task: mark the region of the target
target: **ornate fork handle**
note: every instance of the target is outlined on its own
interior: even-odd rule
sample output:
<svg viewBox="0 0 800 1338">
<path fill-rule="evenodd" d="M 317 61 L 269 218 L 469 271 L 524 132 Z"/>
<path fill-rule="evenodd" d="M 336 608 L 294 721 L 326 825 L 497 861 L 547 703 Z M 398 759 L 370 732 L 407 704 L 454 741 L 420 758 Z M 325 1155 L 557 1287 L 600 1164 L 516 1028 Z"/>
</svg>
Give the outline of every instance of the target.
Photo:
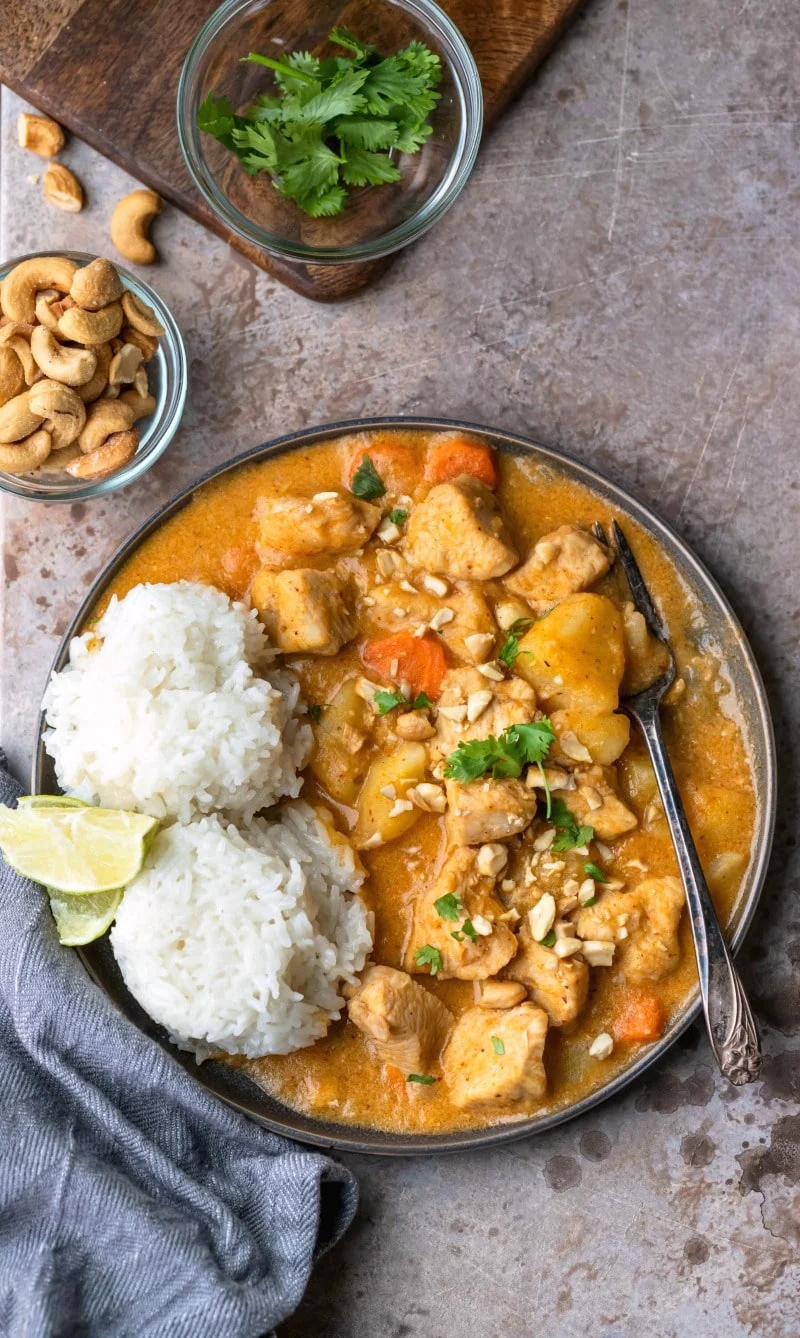
<svg viewBox="0 0 800 1338">
<path fill-rule="evenodd" d="M 657 702 L 653 700 L 652 709 L 644 702 L 627 710 L 638 722 L 645 736 L 680 868 L 692 921 L 702 999 L 710 1037 L 722 1073 L 736 1086 L 755 1080 L 760 1073 L 762 1058 L 757 1028 L 742 984 L 726 946 L 687 820 L 661 730 Z"/>
</svg>

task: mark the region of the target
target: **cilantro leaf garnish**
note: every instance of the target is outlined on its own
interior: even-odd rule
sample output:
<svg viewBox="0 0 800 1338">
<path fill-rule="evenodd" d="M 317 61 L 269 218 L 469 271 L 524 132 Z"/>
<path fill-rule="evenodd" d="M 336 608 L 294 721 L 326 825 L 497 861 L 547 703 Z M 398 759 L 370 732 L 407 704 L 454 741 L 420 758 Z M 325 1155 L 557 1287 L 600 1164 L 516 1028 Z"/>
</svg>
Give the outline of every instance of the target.
<svg viewBox="0 0 800 1338">
<path fill-rule="evenodd" d="M 440 917 L 445 920 L 450 921 L 455 921 L 463 915 L 463 908 L 461 904 L 460 899 L 455 893 L 449 893 L 441 897 L 434 902 L 434 907 Z"/>
<path fill-rule="evenodd" d="M 399 508 L 393 508 L 389 513 L 388 517 L 391 522 L 399 526 L 401 526 L 406 520 L 409 514 L 407 509 Z"/>
<path fill-rule="evenodd" d="M 315 723 L 319 723 L 322 715 L 322 706 L 318 704 L 313 704 L 308 706 L 308 714 Z"/>
<path fill-rule="evenodd" d="M 365 453 L 352 479 L 351 490 L 354 495 L 365 500 L 374 500 L 386 494 L 386 488 L 370 456 Z"/>
<path fill-rule="evenodd" d="M 515 621 L 508 630 L 507 637 L 497 657 L 506 664 L 509 668 L 513 668 L 519 653 L 519 637 L 530 628 L 535 620 L 531 618 L 520 618 Z"/>
<path fill-rule="evenodd" d="M 374 700 L 380 715 L 384 715 L 397 707 L 403 707 L 408 710 L 422 710 L 433 706 L 431 699 L 424 693 L 419 693 L 417 697 L 412 700 L 407 699 L 399 690 L 380 690 L 374 694 Z"/>
<path fill-rule="evenodd" d="M 435 975 L 442 970 L 443 964 L 441 952 L 436 948 L 429 944 L 425 944 L 416 951 L 414 961 L 417 966 L 429 965 L 431 977 Z"/>
<path fill-rule="evenodd" d="M 588 862 L 583 865 L 586 874 L 596 882 L 605 883 L 609 882 L 607 875 L 594 863 Z"/>
<path fill-rule="evenodd" d="M 499 1056 L 505 1055 L 505 1045 L 501 1038 L 494 1035 L 490 1037 L 494 1052 Z"/>
<path fill-rule="evenodd" d="M 406 1081 L 426 1085 L 434 1084 L 437 1080 L 434 1076 L 415 1074 L 408 1074 Z"/>
<path fill-rule="evenodd" d="M 557 797 L 552 800 L 550 821 L 559 830 L 551 848 L 553 851 L 564 852 L 588 844 L 594 836 L 594 829 L 590 826 L 579 826 L 575 818 L 562 799 Z"/>
<path fill-rule="evenodd" d="M 462 933 L 474 943 L 477 939 L 478 935 L 470 919 L 465 919 L 461 927 Z"/>
<path fill-rule="evenodd" d="M 498 738 L 491 736 L 484 740 L 460 741 L 455 752 L 446 759 L 445 776 L 466 783 L 488 773 L 497 778 L 518 778 L 527 763 L 540 764 L 544 761 L 555 738 L 555 734 L 549 720 L 544 718 L 538 722 L 514 724 L 506 728 Z"/>
<path fill-rule="evenodd" d="M 541 946 L 552 947 L 556 941 L 555 930 L 550 930 L 546 936 L 541 940 L 539 942 Z"/>
<path fill-rule="evenodd" d="M 211 92 L 198 110 L 198 127 L 237 155 L 248 174 L 267 173 L 277 191 L 312 217 L 332 216 L 344 211 L 349 188 L 397 183 L 401 175 L 395 156 L 399 153 L 417 153 L 433 130 L 426 120 L 441 96 L 437 89 L 442 77 L 440 57 L 421 42 L 411 42 L 405 49 L 385 57 L 345 28 L 333 28 L 328 40 L 346 54 L 324 59 L 300 51 L 276 58 L 252 51 L 242 59 L 272 71 L 278 94 L 258 96 L 250 107 L 237 114 L 228 99 Z"/>
</svg>

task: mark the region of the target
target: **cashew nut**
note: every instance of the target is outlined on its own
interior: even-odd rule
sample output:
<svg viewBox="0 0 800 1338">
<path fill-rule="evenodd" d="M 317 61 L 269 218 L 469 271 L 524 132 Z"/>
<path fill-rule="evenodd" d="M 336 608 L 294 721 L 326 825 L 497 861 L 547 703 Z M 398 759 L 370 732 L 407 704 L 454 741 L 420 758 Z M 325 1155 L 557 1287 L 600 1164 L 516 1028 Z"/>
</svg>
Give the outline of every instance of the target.
<svg viewBox="0 0 800 1338">
<path fill-rule="evenodd" d="M 113 356 L 109 372 L 109 380 L 111 384 L 129 383 L 133 382 L 143 359 L 142 350 L 132 344 L 124 344 Z"/>
<path fill-rule="evenodd" d="M 41 377 L 41 373 L 33 357 L 29 341 L 20 335 L 14 335 L 4 341 L 4 346 L 9 347 L 14 351 L 22 366 L 26 385 L 30 386 Z"/>
<path fill-rule="evenodd" d="M 29 400 L 33 390 L 39 389 L 38 385 L 31 390 L 27 390 L 11 399 L 0 408 L 0 443 L 19 442 L 41 427 L 41 420 L 45 415 L 34 412 L 31 408 Z"/>
<path fill-rule="evenodd" d="M 35 295 L 38 290 L 54 288 L 63 293 L 68 293 L 77 267 L 74 262 L 64 257 L 52 256 L 48 257 L 37 257 L 21 262 L 10 271 L 0 285 L 0 308 L 10 320 L 33 324 L 35 317 Z"/>
<path fill-rule="evenodd" d="M 35 298 L 35 315 L 38 322 L 53 333 L 57 330 L 57 321 L 64 310 L 59 306 L 57 310 L 52 309 L 60 302 L 61 294 L 55 289 L 46 289 L 36 293 Z"/>
<path fill-rule="evenodd" d="M 40 325 L 35 328 L 31 336 L 30 351 L 39 367 L 47 377 L 70 386 L 85 385 L 93 376 L 97 366 L 97 355 L 88 348 L 71 347 L 60 344 L 46 327 Z"/>
<path fill-rule="evenodd" d="M 77 178 L 67 167 L 59 163 L 50 163 L 44 176 L 43 193 L 46 200 L 67 212 L 78 212 L 82 209 L 84 201 L 83 187 Z"/>
<path fill-rule="evenodd" d="M 76 387 L 77 393 L 85 404 L 93 402 L 104 392 L 108 383 L 108 374 L 112 356 L 110 344 L 105 343 L 91 347 L 96 359 L 96 371 L 90 380 L 82 385 Z"/>
<path fill-rule="evenodd" d="M 134 388 L 139 396 L 144 397 L 148 396 L 149 392 L 149 382 L 145 365 L 140 365 L 137 370 L 133 380 Z"/>
<path fill-rule="evenodd" d="M 86 408 L 73 388 L 51 379 L 40 381 L 28 392 L 30 410 L 46 421 L 41 424 L 52 434 L 52 447 L 57 450 L 70 445 L 79 437 L 86 420 Z"/>
<path fill-rule="evenodd" d="M 124 432 L 131 428 L 134 421 L 134 409 L 120 400 L 101 399 L 93 404 L 89 409 L 85 424 L 77 439 L 82 453 L 89 454 L 100 448 L 110 435 Z"/>
<path fill-rule="evenodd" d="M 134 413 L 134 423 L 140 419 L 148 416 L 154 412 L 156 407 L 156 398 L 148 393 L 140 396 L 135 389 L 123 392 L 119 400 L 133 409 Z"/>
<path fill-rule="evenodd" d="M 78 306 L 88 311 L 98 311 L 109 304 L 119 301 L 123 293 L 123 286 L 116 269 L 111 262 L 104 258 L 98 258 L 76 271 L 70 290 L 70 295 Z"/>
<path fill-rule="evenodd" d="M 153 263 L 157 258 L 157 253 L 148 236 L 150 225 L 161 209 L 161 200 L 156 192 L 146 189 L 138 189 L 123 198 L 116 206 L 112 214 L 110 225 L 111 238 L 116 249 L 131 262 L 145 265 Z"/>
<path fill-rule="evenodd" d="M 4 344 L 0 344 L 0 406 L 22 393 L 25 387 L 25 381 L 23 367 L 15 351 L 10 347 Z"/>
<path fill-rule="evenodd" d="M 107 342 L 116 336 L 121 328 L 123 316 L 122 307 L 118 302 L 114 302 L 95 312 L 83 310 L 80 306 L 75 306 L 65 311 L 58 321 L 58 333 L 64 339 L 85 345 L 92 345 Z"/>
<path fill-rule="evenodd" d="M 52 119 L 39 115 L 24 112 L 19 115 L 17 125 L 19 146 L 24 149 L 28 149 L 45 158 L 54 158 L 64 146 L 65 138 L 62 128 Z"/>
<path fill-rule="evenodd" d="M 133 430 L 123 430 L 115 433 L 108 437 L 103 445 L 69 464 L 66 470 L 75 477 L 82 478 L 98 477 L 117 470 L 134 457 L 139 441 L 138 433 Z"/>
<path fill-rule="evenodd" d="M 8 341 L 13 337 L 18 335 L 28 342 L 34 328 L 33 324 L 22 322 L 11 321 L 5 318 L 5 323 L 0 326 L 0 343 Z"/>
<path fill-rule="evenodd" d="M 103 400 L 113 400 L 119 398 L 121 388 L 120 384 L 113 384 L 109 381 L 102 393 L 100 397 Z"/>
<path fill-rule="evenodd" d="M 52 446 L 50 434 L 47 430 L 41 428 L 36 430 L 22 441 L 13 445 L 0 445 L 0 469 L 10 474 L 23 474 L 37 468 L 46 461 L 51 452 Z"/>
<path fill-rule="evenodd" d="M 156 337 L 164 335 L 165 329 L 158 319 L 154 309 L 137 297 L 133 292 L 126 290 L 122 297 L 122 305 L 126 320 L 136 330 L 145 335 Z"/>
<path fill-rule="evenodd" d="M 124 326 L 121 332 L 121 336 L 124 342 L 133 344 L 142 350 L 145 363 L 149 362 L 155 354 L 158 346 L 158 341 L 156 337 L 148 335 L 138 330 L 133 326 L 129 324 Z"/>
<path fill-rule="evenodd" d="M 51 452 L 44 464 L 39 467 L 39 472 L 43 474 L 59 474 L 64 473 L 73 461 L 82 457 L 76 442 L 66 447 Z"/>
</svg>

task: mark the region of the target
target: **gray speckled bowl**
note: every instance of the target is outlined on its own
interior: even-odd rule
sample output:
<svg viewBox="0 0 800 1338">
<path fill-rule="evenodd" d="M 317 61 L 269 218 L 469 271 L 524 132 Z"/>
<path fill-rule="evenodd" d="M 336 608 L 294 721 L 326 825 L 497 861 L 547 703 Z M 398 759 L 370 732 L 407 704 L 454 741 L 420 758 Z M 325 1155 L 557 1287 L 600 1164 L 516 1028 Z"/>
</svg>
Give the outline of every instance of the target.
<svg viewBox="0 0 800 1338">
<path fill-rule="evenodd" d="M 759 812 L 751 860 L 733 916 L 732 947 L 738 949 L 753 916 L 762 887 L 771 848 L 775 812 L 776 762 L 771 720 L 760 674 L 739 622 L 718 585 L 679 537 L 654 513 L 588 467 L 524 438 L 473 424 L 441 419 L 373 418 L 326 425 L 297 433 L 258 447 L 213 470 L 160 509 L 123 544 L 98 577 L 65 634 L 53 666 L 58 671 L 66 661 L 69 642 L 122 565 L 148 536 L 190 501 L 199 486 L 241 465 L 367 428 L 461 429 L 479 433 L 500 451 L 532 457 L 554 471 L 564 473 L 589 488 L 640 525 L 661 543 L 704 610 L 710 635 L 722 651 L 739 700 L 753 764 Z M 79 951 L 88 972 L 131 1021 L 164 1046 L 193 1077 L 211 1091 L 277 1132 L 326 1149 L 388 1155 L 435 1153 L 499 1145 L 547 1130 L 615 1095 L 659 1060 L 700 1013 L 699 993 L 694 991 L 659 1042 L 645 1048 L 632 1063 L 587 1097 L 572 1105 L 517 1122 L 435 1135 L 404 1135 L 332 1123 L 309 1117 L 278 1102 L 244 1076 L 217 1062 L 197 1066 L 193 1057 L 177 1050 L 126 990 L 106 937 Z M 58 792 L 52 765 L 42 743 L 43 720 L 40 716 L 32 774 L 32 792 Z"/>
</svg>

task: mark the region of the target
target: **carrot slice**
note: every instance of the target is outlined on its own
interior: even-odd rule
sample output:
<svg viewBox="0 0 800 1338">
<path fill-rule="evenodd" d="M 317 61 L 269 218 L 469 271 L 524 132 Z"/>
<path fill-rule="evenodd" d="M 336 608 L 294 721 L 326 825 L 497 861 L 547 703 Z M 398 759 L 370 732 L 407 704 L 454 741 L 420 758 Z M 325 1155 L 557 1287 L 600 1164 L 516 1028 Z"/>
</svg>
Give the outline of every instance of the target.
<svg viewBox="0 0 800 1338">
<path fill-rule="evenodd" d="M 421 465 L 420 454 L 415 447 L 391 435 L 378 433 L 374 435 L 366 445 L 362 443 L 356 447 L 348 463 L 347 472 L 348 483 L 352 484 L 353 477 L 362 463 L 364 455 L 369 456 L 388 492 L 396 495 L 411 494 L 420 481 Z"/>
<path fill-rule="evenodd" d="M 493 450 L 489 446 L 457 436 L 447 436 L 431 447 L 426 460 L 425 478 L 433 484 L 443 483 L 464 474 L 474 476 L 491 489 L 496 488 L 498 480 Z"/>
<path fill-rule="evenodd" d="M 662 1002 L 654 992 L 644 989 L 629 994 L 613 1027 L 614 1036 L 619 1042 L 636 1043 L 652 1042 L 660 1038 L 666 1026 L 666 1014 Z"/>
<path fill-rule="evenodd" d="M 443 646 L 439 640 L 432 636 L 415 637 L 409 632 L 402 631 L 367 643 L 362 652 L 362 658 L 366 667 L 376 673 L 382 678 L 394 682 L 407 681 L 414 694 L 425 693 L 433 700 L 439 696 L 443 679 L 447 671 L 447 662 Z"/>
</svg>

